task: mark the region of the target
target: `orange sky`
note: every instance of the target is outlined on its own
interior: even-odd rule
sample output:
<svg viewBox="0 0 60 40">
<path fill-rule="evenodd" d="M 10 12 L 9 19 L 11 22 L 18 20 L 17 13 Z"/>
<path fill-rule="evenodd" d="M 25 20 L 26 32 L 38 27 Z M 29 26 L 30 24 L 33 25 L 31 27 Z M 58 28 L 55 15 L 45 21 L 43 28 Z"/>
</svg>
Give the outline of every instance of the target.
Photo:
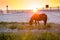
<svg viewBox="0 0 60 40">
<path fill-rule="evenodd" d="M 44 7 L 47 3 L 48 4 L 53 7 L 60 6 L 60 0 L 0 0 L 0 9 L 6 9 L 6 5 L 10 6 L 9 7 L 9 9 L 29 9 L 40 8 Z"/>
</svg>

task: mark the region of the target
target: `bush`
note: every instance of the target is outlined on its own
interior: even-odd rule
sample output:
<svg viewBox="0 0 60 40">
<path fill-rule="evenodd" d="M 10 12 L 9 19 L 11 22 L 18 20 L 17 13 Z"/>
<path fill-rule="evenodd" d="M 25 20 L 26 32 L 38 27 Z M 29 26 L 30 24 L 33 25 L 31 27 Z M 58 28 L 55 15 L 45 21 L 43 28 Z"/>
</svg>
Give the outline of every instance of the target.
<svg viewBox="0 0 60 40">
<path fill-rule="evenodd" d="M 0 22 L 0 26 L 3 27 L 8 27 L 5 25 L 9 24 L 6 22 Z"/>
<path fill-rule="evenodd" d="M 13 25 L 8 28 L 12 29 L 16 29 L 17 27 L 17 25 Z"/>
<path fill-rule="evenodd" d="M 25 30 L 26 27 L 21 25 L 16 28 L 19 30 Z"/>
</svg>

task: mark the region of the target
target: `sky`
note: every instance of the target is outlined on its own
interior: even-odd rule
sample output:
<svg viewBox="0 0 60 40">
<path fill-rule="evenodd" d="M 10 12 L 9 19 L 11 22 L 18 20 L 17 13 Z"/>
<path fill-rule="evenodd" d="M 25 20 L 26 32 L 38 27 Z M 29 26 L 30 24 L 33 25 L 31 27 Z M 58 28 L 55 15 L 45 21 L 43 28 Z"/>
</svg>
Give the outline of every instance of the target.
<svg viewBox="0 0 60 40">
<path fill-rule="evenodd" d="M 41 8 L 45 7 L 46 3 L 47 4 L 51 7 L 55 7 L 60 6 L 60 0 L 0 0 L 0 9 L 6 9 L 6 5 L 8 5 L 8 9 L 11 9 L 16 10 L 14 9 L 18 10 L 22 9 L 20 10 L 30 9 Z"/>
</svg>

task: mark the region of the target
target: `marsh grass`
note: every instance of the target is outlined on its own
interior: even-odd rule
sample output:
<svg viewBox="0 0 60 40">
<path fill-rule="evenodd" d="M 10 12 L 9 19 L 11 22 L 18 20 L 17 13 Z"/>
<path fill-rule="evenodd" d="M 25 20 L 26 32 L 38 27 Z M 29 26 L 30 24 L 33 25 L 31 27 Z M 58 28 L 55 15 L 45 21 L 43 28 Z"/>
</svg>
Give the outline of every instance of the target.
<svg viewBox="0 0 60 40">
<path fill-rule="evenodd" d="M 3 27 L 13 29 L 23 30 L 27 30 L 38 29 L 38 30 L 43 29 L 47 29 L 51 28 L 51 23 L 47 23 L 47 25 L 46 26 L 42 25 L 35 26 L 33 25 L 28 25 L 28 23 L 21 22 L 23 23 L 12 22 L 8 23 L 10 22 L 0 22 L 0 27 Z"/>
<path fill-rule="evenodd" d="M 51 23 L 47 23 L 47 25 L 46 26 L 42 25 L 35 26 L 31 25 L 28 25 L 24 23 L 22 23 L 22 26 L 20 22 L 19 24 L 15 22 L 16 23 L 3 23 L 5 22 L 0 23 L 1 24 L 3 25 L 1 26 L 7 27 L 4 25 L 12 24 L 8 26 L 10 27 L 7 28 L 14 30 L 13 29 L 23 30 L 27 30 L 27 32 L 19 33 L 20 32 L 14 33 L 10 32 L 12 33 L 0 33 L 0 40 L 60 40 L 60 34 L 52 32 L 47 31 L 43 32 L 32 32 L 29 30 L 38 29 L 38 30 L 45 29 L 50 29 L 51 27 Z"/>
<path fill-rule="evenodd" d="M 0 22 L 0 27 L 4 27 L 2 28 L 7 27 L 7 24 L 9 23 L 5 22 Z"/>
<path fill-rule="evenodd" d="M 59 35 L 56 33 L 49 32 L 47 31 L 42 33 L 40 32 L 34 32 L 28 31 L 24 33 L 0 33 L 0 40 L 60 40 L 60 35 Z"/>
<path fill-rule="evenodd" d="M 15 25 L 13 25 L 9 27 L 11 30 L 12 28 L 12 30 L 17 28 L 17 26 Z"/>
<path fill-rule="evenodd" d="M 51 28 L 51 25 L 52 23 L 47 23 L 46 26 L 47 28 Z M 54 24 L 55 23 L 53 23 L 53 24 Z"/>
</svg>

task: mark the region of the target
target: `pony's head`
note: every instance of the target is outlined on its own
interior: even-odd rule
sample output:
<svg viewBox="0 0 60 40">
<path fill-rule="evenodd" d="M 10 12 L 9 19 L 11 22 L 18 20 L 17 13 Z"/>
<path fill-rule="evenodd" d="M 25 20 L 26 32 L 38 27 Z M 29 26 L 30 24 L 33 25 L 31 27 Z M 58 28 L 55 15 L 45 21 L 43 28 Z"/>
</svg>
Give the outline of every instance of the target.
<svg viewBox="0 0 60 40">
<path fill-rule="evenodd" d="M 32 25 L 33 21 L 33 20 L 30 19 L 29 24 Z"/>
</svg>

